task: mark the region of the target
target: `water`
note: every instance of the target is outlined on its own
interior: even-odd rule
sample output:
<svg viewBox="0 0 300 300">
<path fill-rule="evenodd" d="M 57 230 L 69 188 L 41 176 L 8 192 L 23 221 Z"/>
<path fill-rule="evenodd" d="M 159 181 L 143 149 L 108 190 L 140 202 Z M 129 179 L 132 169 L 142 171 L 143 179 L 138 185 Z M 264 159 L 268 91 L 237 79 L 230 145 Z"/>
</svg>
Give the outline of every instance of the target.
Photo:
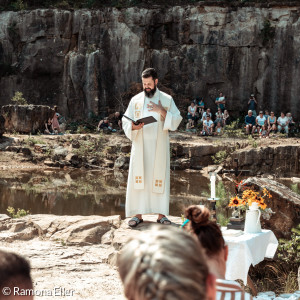
<svg viewBox="0 0 300 300">
<path fill-rule="evenodd" d="M 0 213 L 6 213 L 7 206 L 28 210 L 33 214 L 77 215 L 100 215 L 104 216 L 113 215 L 120 215 L 124 218 L 126 186 L 127 180 L 127 173 L 118 171 L 110 172 L 90 171 L 84 172 L 80 170 L 75 170 L 70 172 L 60 171 L 42 171 L 10 173 L 6 171 L 0 172 Z M 185 207 L 191 204 L 199 204 L 204 202 L 203 192 L 209 193 L 209 179 L 203 176 L 198 172 L 189 173 L 181 171 L 173 171 L 171 175 L 170 215 L 179 216 L 182 214 Z"/>
</svg>

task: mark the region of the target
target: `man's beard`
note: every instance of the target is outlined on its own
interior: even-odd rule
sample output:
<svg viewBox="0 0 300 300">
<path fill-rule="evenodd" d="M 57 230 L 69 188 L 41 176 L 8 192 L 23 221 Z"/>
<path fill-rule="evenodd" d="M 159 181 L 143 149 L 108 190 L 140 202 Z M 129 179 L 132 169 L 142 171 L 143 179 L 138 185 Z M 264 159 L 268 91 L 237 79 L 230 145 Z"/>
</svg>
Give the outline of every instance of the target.
<svg viewBox="0 0 300 300">
<path fill-rule="evenodd" d="M 153 97 L 155 93 L 157 88 L 156 89 L 156 85 L 155 84 L 154 89 L 149 90 L 151 91 L 146 91 L 146 89 L 144 89 L 144 94 L 145 92 L 146 97 L 151 98 Z"/>
</svg>

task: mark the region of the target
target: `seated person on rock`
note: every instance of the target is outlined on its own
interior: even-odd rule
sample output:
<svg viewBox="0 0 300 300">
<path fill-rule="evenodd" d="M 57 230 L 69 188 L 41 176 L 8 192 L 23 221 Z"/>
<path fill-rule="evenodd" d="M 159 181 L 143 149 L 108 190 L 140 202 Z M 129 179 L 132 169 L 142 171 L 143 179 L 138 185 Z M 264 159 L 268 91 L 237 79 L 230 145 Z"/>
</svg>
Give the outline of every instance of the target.
<svg viewBox="0 0 300 300">
<path fill-rule="evenodd" d="M 288 119 L 289 132 L 293 132 L 295 127 L 295 121 L 294 123 L 292 115 L 289 111 L 286 116 Z"/>
<path fill-rule="evenodd" d="M 214 120 L 215 127 L 219 121 L 222 125 L 223 124 L 223 120 L 224 114 L 222 112 L 221 108 L 218 108 L 218 110 L 215 115 L 216 117 L 215 122 Z"/>
<path fill-rule="evenodd" d="M 229 124 L 230 120 L 230 114 L 229 116 L 228 110 L 224 110 L 223 117 L 222 126 L 225 126 Z"/>
<path fill-rule="evenodd" d="M 270 116 L 269 111 L 267 110 L 265 110 L 264 116 L 266 119 L 267 122 L 268 120 L 268 119 Z"/>
<path fill-rule="evenodd" d="M 202 123 L 205 119 L 206 120 L 207 115 L 211 116 L 209 117 L 212 118 L 212 114 L 210 108 L 206 108 L 208 109 L 203 113 L 202 118 Z"/>
<path fill-rule="evenodd" d="M 122 249 L 117 259 L 117 263 L 119 274 L 124 286 L 124 292 L 126 299 L 135 300 L 200 300 L 215 300 L 215 277 L 209 273 L 204 254 L 201 246 L 197 239 L 187 232 L 175 227 L 165 227 L 158 225 L 142 232 L 136 233 Z"/>
<path fill-rule="evenodd" d="M 51 134 L 53 133 L 52 124 L 51 118 L 48 118 L 48 120 L 45 124 L 45 129 L 44 133 L 47 134 Z"/>
<path fill-rule="evenodd" d="M 260 138 L 268 138 L 268 132 L 267 127 L 268 126 L 264 125 L 260 128 L 259 133 Z"/>
<path fill-rule="evenodd" d="M 218 135 L 219 136 L 223 134 L 223 127 L 221 126 L 221 122 L 218 122 L 216 128 L 215 126 L 215 130 L 214 135 Z"/>
<path fill-rule="evenodd" d="M 33 300 L 33 286 L 31 277 L 30 272 L 30 266 L 28 262 L 22 257 L 16 254 L 7 252 L 0 250 L 0 290 L 1 292 L 0 299 L 16 300 L 19 299 L 29 300 Z M 24 295 L 24 290 L 28 290 L 29 292 Z M 5 292 L 9 292 L 10 290 L 11 294 L 5 295 Z"/>
<path fill-rule="evenodd" d="M 197 114 L 196 116 L 197 111 L 197 107 L 194 102 L 191 102 L 190 106 L 188 108 L 187 119 L 188 117 L 189 128 L 193 128 L 195 125 L 196 120 L 197 122 Z"/>
<path fill-rule="evenodd" d="M 210 220 L 210 212 L 205 206 L 192 205 L 185 210 L 185 216 L 187 219 L 184 224 L 183 228 L 192 234 L 192 235 L 197 237 L 205 252 L 210 272 L 216 276 L 217 291 L 216 296 L 216 300 L 233 299 L 241 299 L 248 300 L 252 299 L 251 295 L 244 291 L 238 282 L 225 279 L 226 267 L 226 263 L 228 256 L 228 246 L 226 245 L 220 229 L 216 222 Z"/>
<path fill-rule="evenodd" d="M 249 110 L 248 113 L 248 115 L 246 115 L 245 120 L 246 129 L 246 133 L 249 134 L 250 134 L 250 131 L 252 135 L 255 132 L 256 128 L 256 120 L 254 116 L 252 114 L 252 110 Z"/>
<path fill-rule="evenodd" d="M 275 133 L 277 130 L 276 123 L 277 125 L 277 119 L 274 113 L 275 112 L 271 112 L 271 113 L 267 121 L 268 125 L 268 133 L 269 135 L 272 130 Z"/>
<path fill-rule="evenodd" d="M 277 119 L 278 128 L 278 132 L 284 131 L 288 136 L 289 128 L 289 121 L 288 119 L 283 112 L 281 112 L 281 116 Z"/>
<path fill-rule="evenodd" d="M 259 131 L 262 127 L 264 124 L 265 126 L 267 121 L 263 114 L 263 111 L 260 111 L 258 116 L 256 118 L 256 127 L 258 130 Z"/>
<path fill-rule="evenodd" d="M 58 134 L 60 132 L 60 128 L 58 120 L 59 116 L 60 116 L 58 112 L 58 107 L 56 106 L 54 106 L 54 113 L 51 121 L 52 123 L 52 129 L 54 134 Z"/>
<path fill-rule="evenodd" d="M 112 123 L 110 123 L 108 117 L 105 117 L 104 119 L 100 121 L 97 127 L 97 131 L 103 130 L 104 131 L 113 131 L 112 127 Z M 114 131 L 116 131 L 115 129 Z"/>
<path fill-rule="evenodd" d="M 209 135 L 207 136 L 213 135 L 213 132 L 214 124 L 209 115 L 207 115 L 206 120 L 203 121 L 203 130 L 202 134 L 205 135 Z"/>
</svg>

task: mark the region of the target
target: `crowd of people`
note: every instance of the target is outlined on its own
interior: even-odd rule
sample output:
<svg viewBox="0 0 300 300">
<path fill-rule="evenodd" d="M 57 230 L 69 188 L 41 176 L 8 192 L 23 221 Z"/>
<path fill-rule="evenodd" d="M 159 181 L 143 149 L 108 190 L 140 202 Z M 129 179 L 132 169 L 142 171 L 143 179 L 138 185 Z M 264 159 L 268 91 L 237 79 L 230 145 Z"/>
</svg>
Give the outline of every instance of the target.
<svg viewBox="0 0 300 300">
<path fill-rule="evenodd" d="M 210 108 L 205 109 L 205 105 L 204 101 L 202 97 L 198 97 L 194 100 L 193 100 L 188 108 L 186 130 L 189 131 L 194 131 L 195 128 L 202 125 L 202 129 L 201 134 L 204 135 L 222 135 L 224 127 L 229 123 L 230 117 L 227 109 L 226 108 L 226 100 L 224 94 L 220 93 L 215 102 L 217 110 L 214 117 Z"/>
<path fill-rule="evenodd" d="M 231 119 L 227 109 L 226 108 L 226 99 L 222 92 L 221 92 L 215 101 L 217 112 L 213 115 L 210 108 L 205 109 L 205 104 L 202 97 L 198 97 L 192 101 L 188 108 L 186 130 L 189 131 L 196 131 L 196 128 L 201 129 L 200 134 L 209 136 L 218 135 L 222 135 L 225 127 L 229 124 Z M 259 112 L 258 116 L 256 111 L 257 101 L 253 93 L 248 100 L 248 113 L 245 117 L 244 123 L 245 133 L 252 135 L 256 133 L 262 138 L 268 138 L 270 134 L 281 133 L 288 135 L 296 130 L 296 125 L 290 112 L 287 113 L 281 112 L 280 116 L 276 117 L 274 113 L 267 110 Z"/>
</svg>

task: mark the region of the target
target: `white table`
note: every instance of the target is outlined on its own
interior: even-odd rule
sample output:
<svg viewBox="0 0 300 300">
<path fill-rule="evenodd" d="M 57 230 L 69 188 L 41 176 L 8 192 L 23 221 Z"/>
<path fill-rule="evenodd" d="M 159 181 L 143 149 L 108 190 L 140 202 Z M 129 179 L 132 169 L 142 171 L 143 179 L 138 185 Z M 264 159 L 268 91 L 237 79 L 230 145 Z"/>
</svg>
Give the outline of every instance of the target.
<svg viewBox="0 0 300 300">
<path fill-rule="evenodd" d="M 252 234 L 244 234 L 237 237 L 224 236 L 225 241 L 229 249 L 227 262 L 226 267 L 226 279 L 231 280 L 242 279 L 245 285 L 247 282 L 247 275 L 251 264 L 254 266 L 266 258 L 273 258 L 277 249 L 278 245 L 278 241 L 274 234 L 271 230 L 262 230 L 262 233 Z"/>
</svg>

